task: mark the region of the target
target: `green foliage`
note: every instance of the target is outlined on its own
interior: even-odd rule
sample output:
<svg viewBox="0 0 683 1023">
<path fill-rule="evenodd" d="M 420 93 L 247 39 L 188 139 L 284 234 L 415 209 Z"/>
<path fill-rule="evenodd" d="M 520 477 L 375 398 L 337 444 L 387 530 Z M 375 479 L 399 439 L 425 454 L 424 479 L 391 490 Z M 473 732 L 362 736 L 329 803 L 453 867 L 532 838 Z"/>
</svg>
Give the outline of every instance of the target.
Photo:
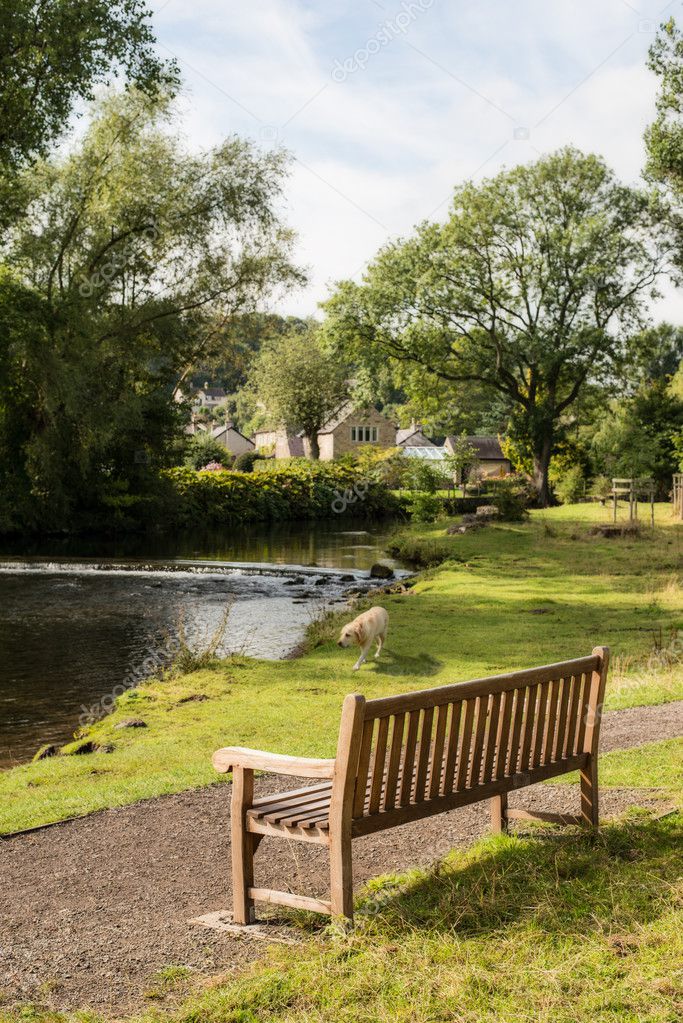
<svg viewBox="0 0 683 1023">
<path fill-rule="evenodd" d="M 512 476 L 496 481 L 491 502 L 498 510 L 498 517 L 499 521 L 515 522 L 522 521 L 528 517 L 528 509 L 535 496 L 528 478 L 520 476 Z"/>
<path fill-rule="evenodd" d="M 288 464 L 269 466 L 262 472 L 219 471 L 197 472 L 184 468 L 171 469 L 164 472 L 164 478 L 172 485 L 174 496 L 169 512 L 178 525 L 191 525 L 201 521 L 205 526 L 253 521 L 299 519 L 327 517 L 344 509 L 359 516 L 390 515 L 398 510 L 397 502 L 383 483 L 363 479 L 361 495 L 353 501 L 345 501 L 344 496 L 360 483 L 354 468 L 331 462 L 311 463 L 303 460 L 293 461 Z"/>
<path fill-rule="evenodd" d="M 222 444 L 220 444 L 209 432 L 201 431 L 192 436 L 188 444 L 188 449 L 185 460 L 185 465 L 189 468 L 197 470 L 203 469 L 207 465 L 213 462 L 223 464 L 226 468 L 233 458 Z"/>
<path fill-rule="evenodd" d="M 423 522 L 427 523 L 434 522 L 443 512 L 443 504 L 440 498 L 436 494 L 423 492 L 417 492 L 412 494 L 409 503 L 408 508 L 411 518 L 417 522 Z"/>
<path fill-rule="evenodd" d="M 593 460 L 599 472 L 612 477 L 652 477 L 656 481 L 659 495 L 665 497 L 670 486 L 672 473 L 678 469 L 679 457 L 677 445 L 683 426 L 683 400 L 672 393 L 665 380 L 658 380 L 649 385 L 643 385 L 633 397 L 620 401 L 613 401 L 598 421 L 591 438 Z"/>
<path fill-rule="evenodd" d="M 150 498 L 156 495 L 160 468 L 179 463 L 180 427 L 187 412 L 172 396 L 188 364 L 214 351 L 216 318 L 227 317 L 271 288 L 300 278 L 288 260 L 291 239 L 274 212 L 285 167 L 282 154 L 266 154 L 235 137 L 205 155 L 189 156 L 165 124 L 169 110 L 165 100 L 153 103 L 137 92 L 109 99 L 97 109 L 88 129 L 70 155 L 36 167 L 26 178 L 31 197 L 28 213 L 6 242 L 6 258 L 17 270 L 0 276 L 0 317 L 8 343 L 0 355 L 0 477 L 12 485 L 0 498 L 0 528 L 77 528 L 138 522 L 150 514 Z"/>
<path fill-rule="evenodd" d="M 291 333 L 272 342 L 262 349 L 250 375 L 250 387 L 256 398 L 264 407 L 270 422 L 291 432 L 302 430 L 310 445 L 312 459 L 318 459 L 319 453 L 317 434 L 326 421 L 337 411 L 348 395 L 345 366 L 323 348 L 315 329 L 312 325 L 305 333 Z"/>
<path fill-rule="evenodd" d="M 501 173 L 480 183 L 457 187 L 450 217 L 444 225 L 424 223 L 411 238 L 387 244 L 369 267 L 362 285 L 343 281 L 327 304 L 326 338 L 355 362 L 380 364 L 388 359 L 418 367 L 422 386 L 478 386 L 507 398 L 516 417 L 516 434 L 527 443 L 533 459 L 535 481 L 542 503 L 549 501 L 547 474 L 559 421 L 580 396 L 587 378 L 609 380 L 621 363 L 629 335 L 640 322 L 641 304 L 661 269 L 662 254 L 651 245 L 652 218 L 647 195 L 622 186 L 601 159 L 569 148 Z"/>
<path fill-rule="evenodd" d="M 579 465 L 574 465 L 561 474 L 554 484 L 555 495 L 562 504 L 572 504 L 577 502 L 585 496 L 586 488 L 586 482 L 582 467 Z"/>
<path fill-rule="evenodd" d="M 421 457 L 406 457 L 402 481 L 402 486 L 413 491 L 423 492 L 427 494 L 433 494 L 444 486 L 446 479 L 445 473 Z"/>
<path fill-rule="evenodd" d="M 593 480 L 589 491 L 589 495 L 594 498 L 603 501 L 607 499 L 610 495 L 612 490 L 612 483 L 610 478 L 605 475 L 598 475 Z"/>
<path fill-rule="evenodd" d="M 0 225 L 5 226 L 20 210 L 23 190 L 16 178 L 17 172 L 40 156 L 45 156 L 61 135 L 74 111 L 85 101 L 92 100 L 96 87 L 113 82 L 117 76 L 152 97 L 163 91 L 175 91 L 179 80 L 176 63 L 159 59 L 149 18 L 151 12 L 143 0 L 64 0 L 60 2 L 38 3 L 33 0 L 2 0 L 0 8 L 0 109 L 3 113 L 0 134 Z"/>
<path fill-rule="evenodd" d="M 253 450 L 251 451 L 245 452 L 237 456 L 234 463 L 234 470 L 239 472 L 248 473 L 253 471 L 255 463 L 263 457 L 259 452 Z"/>
</svg>

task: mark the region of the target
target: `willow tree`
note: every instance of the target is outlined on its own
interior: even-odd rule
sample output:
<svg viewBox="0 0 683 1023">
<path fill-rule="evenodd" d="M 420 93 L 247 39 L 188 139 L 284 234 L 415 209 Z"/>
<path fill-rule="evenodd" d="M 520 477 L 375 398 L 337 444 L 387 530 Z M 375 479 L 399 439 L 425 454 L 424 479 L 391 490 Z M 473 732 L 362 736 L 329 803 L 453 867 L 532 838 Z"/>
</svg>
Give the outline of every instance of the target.
<svg viewBox="0 0 683 1023">
<path fill-rule="evenodd" d="M 666 256 L 664 240 L 656 237 L 647 195 L 619 183 L 602 159 L 567 148 L 527 165 L 506 170 L 480 184 L 468 183 L 456 189 L 449 217 L 444 224 L 425 223 L 409 238 L 388 244 L 371 263 L 360 285 L 342 281 L 326 304 L 325 336 L 359 363 L 392 361 L 398 366 L 415 369 L 408 379 L 417 380 L 424 393 L 446 382 L 456 391 L 470 385 L 504 397 L 512 406 L 511 428 L 530 449 L 540 504 L 549 503 L 548 471 L 560 421 L 579 397 L 586 382 L 609 378 L 625 358 L 629 336 L 642 324 L 642 302 L 652 292 Z"/>
<path fill-rule="evenodd" d="M 223 349 L 225 325 L 237 314 L 254 308 L 274 291 L 301 279 L 289 256 L 293 237 L 277 216 L 287 159 L 280 153 L 263 153 L 244 140 L 233 136 L 206 154 L 189 154 L 173 132 L 168 103 L 129 93 L 106 100 L 75 149 L 65 157 L 37 164 L 26 181 L 30 202 L 27 215 L 8 237 L 5 256 L 12 275 L 0 280 L 0 326 L 5 325 L 0 400 L 6 432 L 0 438 L 0 458 L 42 523 L 68 524 L 74 510 L 129 501 L 141 494 L 158 468 L 173 459 L 173 440 L 178 436 L 175 391 L 187 368 Z M 32 329 L 28 329 L 16 309 L 31 309 Z M 23 289 L 23 304 L 17 307 L 17 289 Z"/>
</svg>

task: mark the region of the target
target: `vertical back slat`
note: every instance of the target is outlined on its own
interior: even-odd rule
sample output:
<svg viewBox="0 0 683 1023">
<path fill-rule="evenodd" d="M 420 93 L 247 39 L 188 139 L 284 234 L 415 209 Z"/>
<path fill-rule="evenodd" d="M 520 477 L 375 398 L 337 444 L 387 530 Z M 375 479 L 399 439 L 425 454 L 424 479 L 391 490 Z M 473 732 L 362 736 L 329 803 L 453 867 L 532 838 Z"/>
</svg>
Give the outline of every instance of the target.
<svg viewBox="0 0 683 1023">
<path fill-rule="evenodd" d="M 550 686 L 549 682 L 543 682 L 540 687 L 540 693 L 536 720 L 535 724 L 531 762 L 531 767 L 537 767 L 542 763 L 543 749 L 543 745 L 545 734 L 545 726 L 547 711 L 548 698 Z"/>
<path fill-rule="evenodd" d="M 416 802 L 422 801 L 424 797 L 428 767 L 431 749 L 431 734 L 434 711 L 433 707 L 429 707 L 424 710 L 423 714 L 420 738 L 420 745 L 415 787 L 415 791 L 414 798 Z"/>
<path fill-rule="evenodd" d="M 533 737 L 533 730 L 537 715 L 537 707 L 540 689 L 540 686 L 532 686 L 527 689 L 525 712 L 522 732 L 521 751 L 521 755 L 517 765 L 518 772 L 528 772 L 530 765 L 531 746 Z"/>
<path fill-rule="evenodd" d="M 400 794 L 400 805 L 404 806 L 410 802 L 415 771 L 416 750 L 420 715 L 419 709 L 409 712 L 406 741 L 404 750 L 403 767 Z"/>
<path fill-rule="evenodd" d="M 354 795 L 353 812 L 354 817 L 359 817 L 363 815 L 365 804 L 368 782 L 368 777 L 372 747 L 372 743 L 375 721 L 371 719 L 364 722 L 356 781 L 356 786 Z"/>
<path fill-rule="evenodd" d="M 508 766 L 507 773 L 511 776 L 517 773 L 520 756 L 520 740 L 522 728 L 524 712 L 526 689 L 515 689 L 515 702 L 513 716 L 513 723 L 508 762 Z"/>
<path fill-rule="evenodd" d="M 468 774 L 468 787 L 476 786 L 479 782 L 481 770 L 485 731 L 487 723 L 489 702 L 489 695 L 483 695 L 477 698 L 477 721 L 471 762 Z"/>
<path fill-rule="evenodd" d="M 463 790 L 466 786 L 471 748 L 474 716 L 476 698 L 471 698 L 463 701 L 466 705 L 464 722 L 458 746 L 456 787 L 456 791 Z"/>
<path fill-rule="evenodd" d="M 497 692 L 492 698 L 489 716 L 489 728 L 486 743 L 486 750 L 484 760 L 483 782 L 487 782 L 493 779 L 493 769 L 497 747 L 499 723 L 502 694 Z"/>
<path fill-rule="evenodd" d="M 556 679 L 551 681 L 550 688 L 543 751 L 543 764 L 550 764 L 552 761 L 553 752 L 558 710 L 558 701 L 560 689 L 560 680 Z"/>
<path fill-rule="evenodd" d="M 503 693 L 503 711 L 499 721 L 495 776 L 496 780 L 500 780 L 505 777 L 507 760 L 507 756 L 510 740 L 510 729 L 514 692 L 512 691 L 507 691 Z"/>
<path fill-rule="evenodd" d="M 387 739 L 389 722 L 389 717 L 381 717 L 379 721 L 377 740 L 375 748 L 369 806 L 369 813 L 375 813 L 379 810 L 384 778 Z"/>
<path fill-rule="evenodd" d="M 400 713 L 394 716 L 385 790 L 384 807 L 388 811 L 395 807 L 397 794 L 399 769 L 401 761 L 402 745 L 405 717 L 405 713 Z"/>
<path fill-rule="evenodd" d="M 437 721 L 431 759 L 430 772 L 429 793 L 430 799 L 438 796 L 440 791 L 443 768 L 443 761 L 447 721 L 449 709 L 449 704 L 442 704 L 437 709 Z"/>
<path fill-rule="evenodd" d="M 559 708 L 557 732 L 555 739 L 553 750 L 553 756 L 554 760 L 561 760 L 563 756 L 563 750 L 565 738 L 569 704 L 571 677 L 561 679 L 561 692 L 559 700 Z"/>
<path fill-rule="evenodd" d="M 573 756 L 576 751 L 576 739 L 577 723 L 579 711 L 580 687 L 580 677 L 572 676 L 571 681 L 571 689 L 564 746 L 563 751 L 563 756 L 567 758 Z"/>
<path fill-rule="evenodd" d="M 461 700 L 452 704 L 451 715 L 446 758 L 446 763 L 442 788 L 443 795 L 450 795 L 453 791 L 455 772 L 459 741 L 462 706 Z"/>
<path fill-rule="evenodd" d="M 579 723 L 577 737 L 577 752 L 582 752 L 584 747 L 587 718 L 589 707 L 590 685 L 590 676 L 584 673 L 581 677 L 581 694 L 579 704 Z"/>
</svg>

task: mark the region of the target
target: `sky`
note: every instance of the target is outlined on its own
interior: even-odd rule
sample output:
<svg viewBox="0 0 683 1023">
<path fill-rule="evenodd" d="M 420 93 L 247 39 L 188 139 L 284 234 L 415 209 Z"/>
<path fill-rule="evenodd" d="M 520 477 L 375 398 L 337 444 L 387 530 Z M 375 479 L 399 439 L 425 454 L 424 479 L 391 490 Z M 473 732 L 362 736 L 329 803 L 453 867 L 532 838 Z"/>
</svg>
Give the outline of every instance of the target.
<svg viewBox="0 0 683 1023">
<path fill-rule="evenodd" d="M 153 0 L 153 22 L 161 54 L 177 58 L 185 83 L 179 104 L 189 145 L 203 150 L 233 132 L 250 138 L 260 147 L 284 146 L 292 156 L 283 217 L 298 235 L 294 258 L 309 271 L 309 285 L 276 301 L 276 310 L 297 315 L 314 315 L 336 280 L 360 277 L 366 264 L 387 240 L 407 235 L 418 222 L 445 218 L 453 188 L 467 179 L 477 180 L 569 144 L 601 154 L 623 180 L 636 184 L 644 163 L 643 131 L 653 117 L 657 81 L 645 65 L 658 25 L 673 15 L 683 24 L 683 3 L 621 0 L 347 0 L 346 4 L 320 0 Z M 652 315 L 683 324 L 683 294 L 669 285 Z"/>
</svg>

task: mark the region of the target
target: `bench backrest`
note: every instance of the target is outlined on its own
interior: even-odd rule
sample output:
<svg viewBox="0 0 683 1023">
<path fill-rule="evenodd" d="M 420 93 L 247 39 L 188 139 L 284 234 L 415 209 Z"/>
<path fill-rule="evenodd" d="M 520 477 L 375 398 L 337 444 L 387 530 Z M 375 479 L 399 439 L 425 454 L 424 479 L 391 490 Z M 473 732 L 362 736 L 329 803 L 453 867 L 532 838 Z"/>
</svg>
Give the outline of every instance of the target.
<svg viewBox="0 0 683 1023">
<path fill-rule="evenodd" d="M 420 806 L 457 801 L 458 794 L 470 793 L 469 802 L 491 793 L 532 783 L 576 767 L 577 757 L 596 752 L 608 659 L 608 649 L 600 647 L 589 656 L 519 672 L 368 701 L 361 696 L 347 696 L 343 710 L 334 783 L 332 812 L 342 813 L 344 818 L 371 824 L 366 818 L 394 816 L 403 821 L 422 814 Z"/>
</svg>

